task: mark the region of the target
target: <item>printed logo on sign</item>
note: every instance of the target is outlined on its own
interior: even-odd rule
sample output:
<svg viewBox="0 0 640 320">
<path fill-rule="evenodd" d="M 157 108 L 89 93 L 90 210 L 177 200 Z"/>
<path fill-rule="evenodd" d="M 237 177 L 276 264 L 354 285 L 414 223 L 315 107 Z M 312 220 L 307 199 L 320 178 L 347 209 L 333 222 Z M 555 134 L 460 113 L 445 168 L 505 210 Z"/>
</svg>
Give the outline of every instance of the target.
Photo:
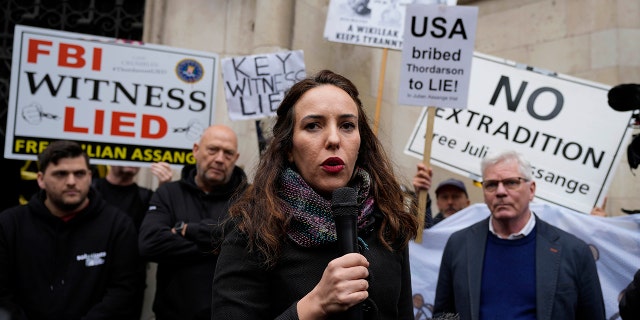
<svg viewBox="0 0 640 320">
<path fill-rule="evenodd" d="M 191 59 L 182 59 L 176 66 L 176 75 L 183 81 L 187 83 L 195 83 L 201 80 L 203 76 L 204 72 L 204 68 L 198 61 Z"/>
<path fill-rule="evenodd" d="M 104 257 L 106 257 L 106 252 L 101 252 L 97 253 L 91 253 L 87 254 L 87 253 L 80 255 L 77 256 L 77 261 L 85 261 L 85 266 L 87 267 L 91 267 L 101 265 L 105 263 Z"/>
</svg>

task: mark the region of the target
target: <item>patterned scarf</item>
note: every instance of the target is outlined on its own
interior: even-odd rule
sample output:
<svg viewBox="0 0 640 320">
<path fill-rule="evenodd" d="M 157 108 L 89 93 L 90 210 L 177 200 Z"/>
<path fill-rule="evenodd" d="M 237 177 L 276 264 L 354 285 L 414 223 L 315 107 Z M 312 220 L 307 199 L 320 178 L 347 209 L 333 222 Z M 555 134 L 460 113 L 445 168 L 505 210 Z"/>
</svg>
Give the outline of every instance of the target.
<svg viewBox="0 0 640 320">
<path fill-rule="evenodd" d="M 302 178 L 299 174 L 290 168 L 286 168 L 282 178 L 283 188 L 280 195 L 284 202 L 283 209 L 286 215 L 292 217 L 287 232 L 289 238 L 302 247 L 315 247 L 334 242 L 337 240 L 335 224 L 331 209 L 331 201 L 325 199 L 313 190 Z M 373 213 L 374 201 L 373 196 L 369 194 L 371 181 L 368 173 L 362 169 L 357 168 L 354 176 L 348 185 L 357 191 L 357 201 L 360 207 L 357 219 L 357 226 L 359 230 L 366 226 Z"/>
</svg>

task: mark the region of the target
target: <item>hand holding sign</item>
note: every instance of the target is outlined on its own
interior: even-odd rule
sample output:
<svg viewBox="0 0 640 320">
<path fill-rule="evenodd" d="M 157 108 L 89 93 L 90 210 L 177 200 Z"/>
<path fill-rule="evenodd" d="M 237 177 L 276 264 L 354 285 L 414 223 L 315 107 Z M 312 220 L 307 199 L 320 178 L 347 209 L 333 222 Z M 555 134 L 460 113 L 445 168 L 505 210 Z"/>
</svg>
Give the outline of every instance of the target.
<svg viewBox="0 0 640 320">
<path fill-rule="evenodd" d="M 408 5 L 405 22 L 400 83 L 399 103 L 409 105 L 428 106 L 428 115 L 423 154 L 423 164 L 430 169 L 431 145 L 435 112 L 435 107 L 442 107 L 463 109 L 467 107 L 468 91 L 478 9 L 477 7 L 466 7 L 431 5 L 415 5 Z M 427 199 L 427 192 L 423 190 L 418 193 L 418 209 L 419 231 L 416 242 L 421 244 L 423 222 Z"/>
</svg>

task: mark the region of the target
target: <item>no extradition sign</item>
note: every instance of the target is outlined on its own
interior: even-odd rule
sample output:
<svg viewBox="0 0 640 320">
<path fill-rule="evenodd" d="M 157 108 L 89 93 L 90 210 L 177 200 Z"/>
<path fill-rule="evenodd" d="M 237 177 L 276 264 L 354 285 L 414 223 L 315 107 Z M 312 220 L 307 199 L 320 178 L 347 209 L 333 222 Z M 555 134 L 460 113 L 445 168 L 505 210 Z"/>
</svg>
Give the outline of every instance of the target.
<svg viewBox="0 0 640 320">
<path fill-rule="evenodd" d="M 135 43 L 109 38 L 16 25 L 15 32 L 4 157 L 15 159 L 33 160 L 51 141 L 63 139 L 79 141 L 96 164 L 129 164 L 134 165 L 162 161 L 179 165 L 195 162 L 191 153 L 192 146 L 206 127 L 213 123 L 218 58 L 216 54 L 149 44 Z"/>
<path fill-rule="evenodd" d="M 450 109 L 436 108 L 431 163 L 479 181 L 481 180 L 480 161 L 492 150 L 515 150 L 525 155 L 533 166 L 533 176 L 537 184 L 536 199 L 580 212 L 589 212 L 605 195 L 631 134 L 629 127 L 631 112 L 616 112 L 609 107 L 607 101 L 608 86 L 554 73 L 542 73 L 533 68 L 478 53 L 473 57 L 473 68 L 467 109 Z M 422 159 L 426 126 L 426 107 L 407 144 L 405 152 Z"/>
</svg>

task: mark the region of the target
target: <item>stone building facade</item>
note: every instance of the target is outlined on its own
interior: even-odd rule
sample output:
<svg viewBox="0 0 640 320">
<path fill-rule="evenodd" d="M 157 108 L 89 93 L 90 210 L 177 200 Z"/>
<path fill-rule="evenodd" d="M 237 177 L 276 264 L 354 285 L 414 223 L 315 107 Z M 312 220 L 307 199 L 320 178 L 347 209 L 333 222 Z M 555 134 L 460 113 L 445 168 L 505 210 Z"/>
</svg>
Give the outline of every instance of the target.
<svg viewBox="0 0 640 320">
<path fill-rule="evenodd" d="M 396 166 L 401 181 L 409 187 L 418 160 L 402 152 L 422 108 L 397 106 L 400 51 L 329 42 L 322 37 L 330 0 L 189 0 L 146 0 L 143 41 L 173 46 L 215 52 L 222 58 L 226 57 L 291 50 L 303 50 L 308 73 L 326 68 L 348 76 L 359 88 L 370 119 L 374 119 L 381 75 L 384 71 L 378 136 L 384 143 Z M 640 83 L 640 1 L 631 0 L 459 0 L 458 5 L 478 6 L 479 12 L 475 51 L 611 86 L 622 83 Z M 624 155 L 608 193 L 607 211 L 609 215 L 621 215 L 621 208 L 631 209 L 640 208 L 640 179 L 632 173 Z M 259 156 L 254 121 L 229 121 L 223 94 L 218 94 L 216 122 L 229 124 L 240 133 L 240 163 L 251 176 Z M 472 180 L 434 166 L 434 185 L 451 176 L 465 180 L 470 187 Z M 481 188 L 470 188 L 470 197 L 473 202 L 482 202 Z M 261 121 L 268 129 L 269 119 Z M 223 93 L 221 84 L 217 92 Z"/>
</svg>

